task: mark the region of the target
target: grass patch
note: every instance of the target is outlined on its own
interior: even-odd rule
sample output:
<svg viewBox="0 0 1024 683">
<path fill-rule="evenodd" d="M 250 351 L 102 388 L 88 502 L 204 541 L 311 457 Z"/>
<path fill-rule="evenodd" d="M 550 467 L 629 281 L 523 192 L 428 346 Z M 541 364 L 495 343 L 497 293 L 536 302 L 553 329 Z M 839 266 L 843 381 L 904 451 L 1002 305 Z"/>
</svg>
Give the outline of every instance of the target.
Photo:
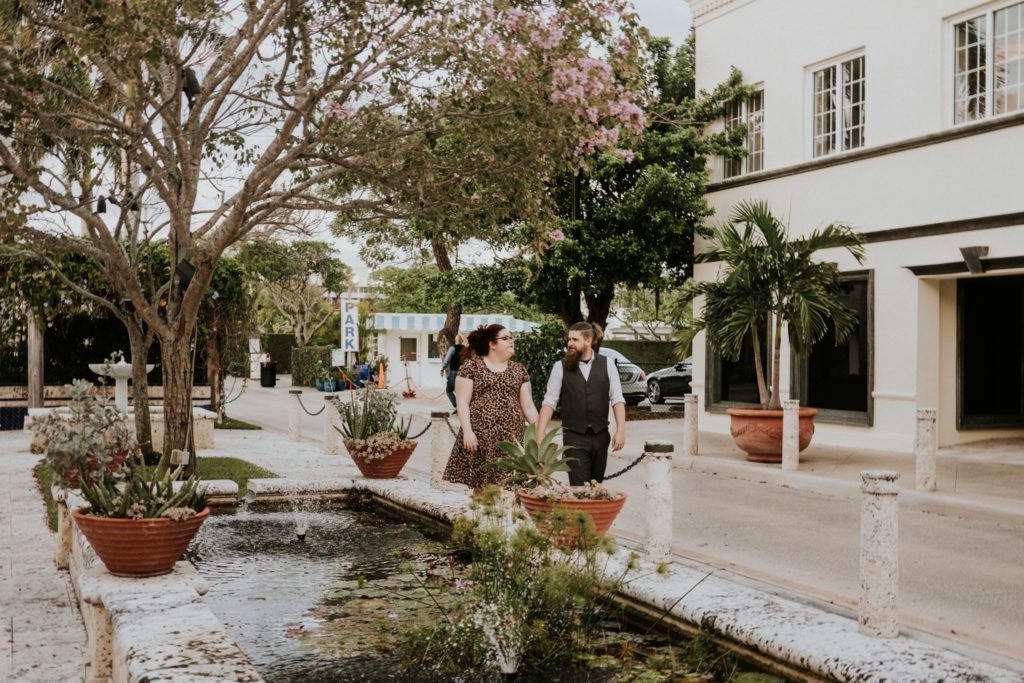
<svg viewBox="0 0 1024 683">
<path fill-rule="evenodd" d="M 252 478 L 278 478 L 278 475 L 242 459 L 230 457 L 213 457 L 199 456 L 197 463 L 199 477 L 204 480 L 227 479 L 235 481 L 239 487 L 239 497 L 243 496 L 247 491 L 247 481 Z"/>
<path fill-rule="evenodd" d="M 215 428 L 220 429 L 258 430 L 262 430 L 261 426 L 226 416 L 220 424 L 215 423 Z"/>
<path fill-rule="evenodd" d="M 54 474 L 51 468 L 42 461 L 34 467 L 33 472 L 39 489 L 46 507 L 49 528 L 53 532 L 57 532 L 57 505 L 52 496 L 51 489 Z"/>
</svg>

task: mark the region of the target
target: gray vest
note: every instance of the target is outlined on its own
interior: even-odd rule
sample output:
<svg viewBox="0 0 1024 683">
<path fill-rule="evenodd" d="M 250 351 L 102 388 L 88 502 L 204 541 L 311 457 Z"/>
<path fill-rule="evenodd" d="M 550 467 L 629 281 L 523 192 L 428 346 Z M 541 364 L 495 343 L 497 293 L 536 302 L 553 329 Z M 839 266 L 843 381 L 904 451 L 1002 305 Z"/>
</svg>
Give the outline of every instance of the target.
<svg viewBox="0 0 1024 683">
<path fill-rule="evenodd" d="M 580 433 L 591 431 L 598 433 L 608 430 L 608 416 L 610 383 L 607 366 L 607 358 L 595 352 L 590 372 L 589 379 L 585 379 L 579 367 L 570 371 L 562 360 L 563 378 L 560 396 L 560 409 L 563 429 Z"/>
</svg>

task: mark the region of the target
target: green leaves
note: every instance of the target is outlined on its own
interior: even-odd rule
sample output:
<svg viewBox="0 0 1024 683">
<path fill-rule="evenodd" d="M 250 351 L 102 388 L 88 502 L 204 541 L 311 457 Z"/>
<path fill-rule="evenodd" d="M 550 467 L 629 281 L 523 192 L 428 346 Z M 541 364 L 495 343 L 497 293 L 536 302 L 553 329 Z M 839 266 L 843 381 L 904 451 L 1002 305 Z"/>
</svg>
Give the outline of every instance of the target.
<svg viewBox="0 0 1024 683">
<path fill-rule="evenodd" d="M 531 423 L 525 431 L 523 443 L 503 441 L 498 443 L 498 448 L 506 455 L 484 466 L 510 472 L 509 482 L 516 485 L 536 486 L 550 480 L 556 472 L 569 472 L 568 462 L 562 456 L 567 448 L 553 442 L 559 431 L 553 428 L 547 431 L 538 444 L 537 438 L 536 425 Z"/>
</svg>

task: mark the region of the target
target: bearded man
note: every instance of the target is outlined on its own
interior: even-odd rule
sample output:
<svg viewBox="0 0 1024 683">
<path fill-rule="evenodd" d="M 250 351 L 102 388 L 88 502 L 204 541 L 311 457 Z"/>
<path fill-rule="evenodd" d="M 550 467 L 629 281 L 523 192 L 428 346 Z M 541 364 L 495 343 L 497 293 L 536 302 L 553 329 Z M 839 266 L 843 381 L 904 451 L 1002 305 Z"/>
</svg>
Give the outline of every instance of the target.
<svg viewBox="0 0 1024 683">
<path fill-rule="evenodd" d="M 596 324 L 580 321 L 569 327 L 566 355 L 563 360 L 556 362 L 552 369 L 538 419 L 537 438 L 541 439 L 555 409 L 560 406 L 563 432 L 563 444 L 570 449 L 565 454 L 570 466 L 570 485 L 577 486 L 593 481 L 601 482 L 604 478 L 609 444 L 614 452 L 622 449 L 625 442 L 625 405 L 619 375 L 613 359 L 598 353 L 603 333 Z M 612 407 L 616 425 L 614 435 L 609 434 L 608 406 Z"/>
</svg>

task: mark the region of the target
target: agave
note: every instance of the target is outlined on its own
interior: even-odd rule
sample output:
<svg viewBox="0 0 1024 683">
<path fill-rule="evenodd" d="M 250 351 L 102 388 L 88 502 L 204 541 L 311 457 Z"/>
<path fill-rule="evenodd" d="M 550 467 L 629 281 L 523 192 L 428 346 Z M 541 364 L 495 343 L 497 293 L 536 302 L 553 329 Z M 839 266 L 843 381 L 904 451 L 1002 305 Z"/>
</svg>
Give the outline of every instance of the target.
<svg viewBox="0 0 1024 683">
<path fill-rule="evenodd" d="M 509 472 L 510 476 L 508 480 L 511 484 L 532 488 L 550 483 L 555 472 L 569 472 L 568 460 L 562 456 L 568 449 L 553 442 L 559 431 L 555 428 L 549 429 L 538 444 L 535 424 L 530 424 L 527 429 L 522 443 L 503 441 L 498 443 L 498 448 L 506 455 L 485 465 L 487 466 Z"/>
<path fill-rule="evenodd" d="M 201 511 L 206 506 L 205 495 L 198 490 L 199 478 L 195 474 L 184 482 L 179 490 L 175 493 L 173 483 L 184 467 L 170 468 L 170 455 L 164 454 L 156 467 L 146 467 L 140 454 L 126 469 L 126 475 L 123 480 L 105 472 L 95 481 L 81 481 L 81 492 L 90 505 L 90 515 L 101 517 L 141 519 L 166 517 L 181 518 Z"/>
</svg>

